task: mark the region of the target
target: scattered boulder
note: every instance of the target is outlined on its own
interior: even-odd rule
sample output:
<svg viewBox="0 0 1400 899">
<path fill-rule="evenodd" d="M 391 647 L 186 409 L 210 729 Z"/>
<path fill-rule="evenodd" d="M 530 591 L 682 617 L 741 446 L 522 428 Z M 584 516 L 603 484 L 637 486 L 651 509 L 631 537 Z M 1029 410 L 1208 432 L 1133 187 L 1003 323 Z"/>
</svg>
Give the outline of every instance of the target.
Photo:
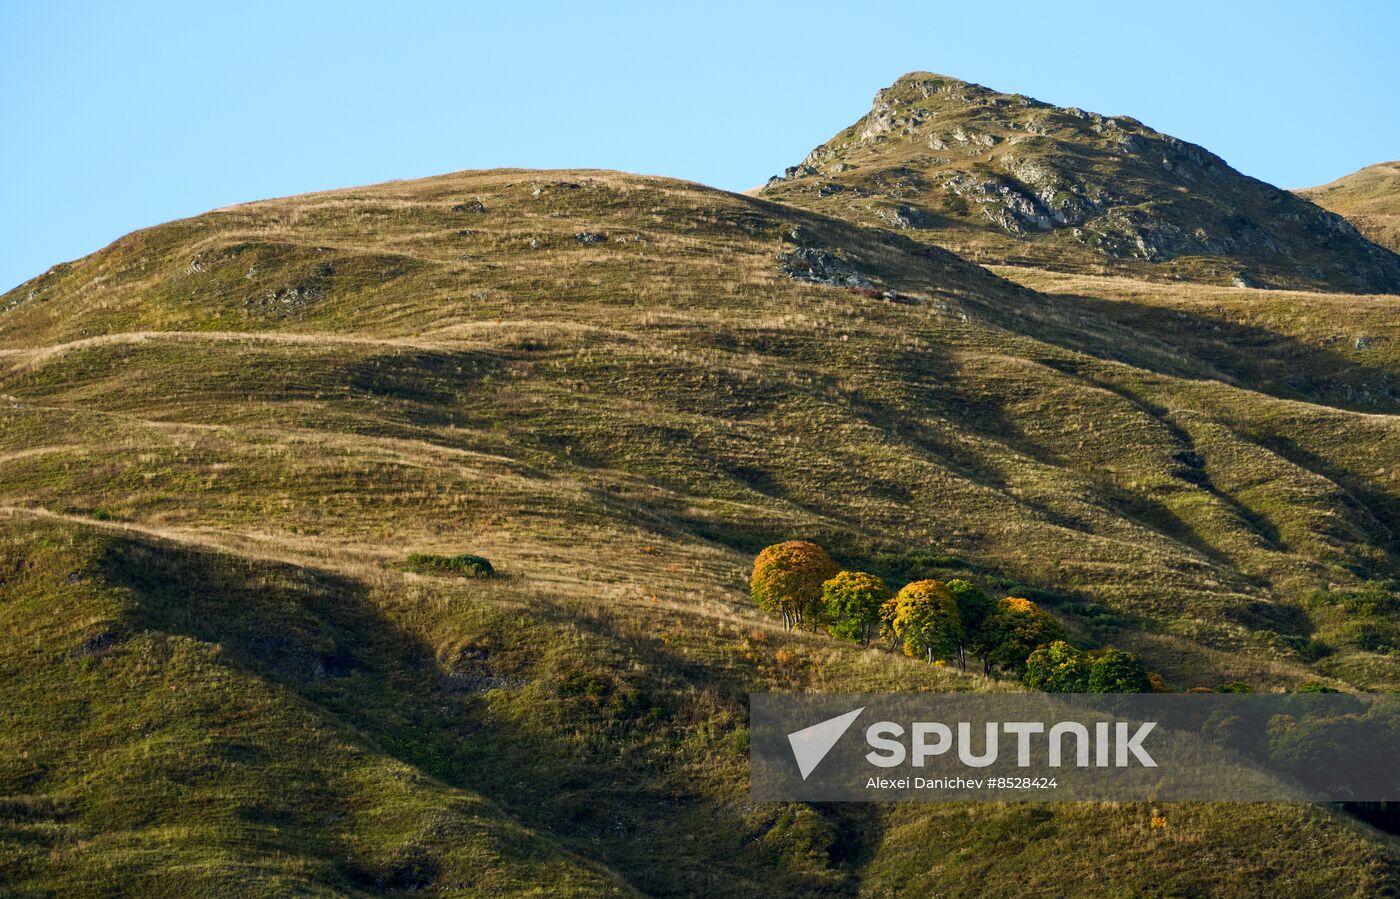
<svg viewBox="0 0 1400 899">
<path fill-rule="evenodd" d="M 323 291 L 318 282 L 312 281 L 284 288 L 272 289 L 245 299 L 245 309 L 252 313 L 284 316 L 297 314 L 309 307 L 322 297 Z"/>
<path fill-rule="evenodd" d="M 102 655 L 126 639 L 124 634 L 114 628 L 105 628 L 89 635 L 78 647 L 75 654 L 80 657 L 87 656 Z"/>
<path fill-rule="evenodd" d="M 580 232 L 575 235 L 575 239 L 578 243 L 586 245 L 606 242 L 609 236 L 603 232 Z"/>
<path fill-rule="evenodd" d="M 456 204 L 450 207 L 451 211 L 460 213 L 481 214 L 486 212 L 486 206 L 478 199 L 474 199 L 464 203 Z"/>
</svg>

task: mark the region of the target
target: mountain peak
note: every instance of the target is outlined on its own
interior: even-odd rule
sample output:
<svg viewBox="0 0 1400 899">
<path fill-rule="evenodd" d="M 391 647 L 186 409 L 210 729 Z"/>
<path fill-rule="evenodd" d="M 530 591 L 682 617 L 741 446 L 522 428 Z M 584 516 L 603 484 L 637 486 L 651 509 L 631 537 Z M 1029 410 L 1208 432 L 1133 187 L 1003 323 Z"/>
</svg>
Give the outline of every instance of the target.
<svg viewBox="0 0 1400 899">
<path fill-rule="evenodd" d="M 873 224 L 897 227 L 983 263 L 1031 264 L 1064 270 L 1162 276 L 1226 284 L 1231 282 L 1381 292 L 1400 291 L 1400 258 L 1370 243 L 1342 218 L 1275 187 L 1243 175 L 1207 149 L 1154 130 L 1131 116 L 1107 116 L 1074 107 L 1062 107 L 930 72 L 910 72 L 876 94 L 869 112 L 766 185 L 764 196 Z"/>
</svg>

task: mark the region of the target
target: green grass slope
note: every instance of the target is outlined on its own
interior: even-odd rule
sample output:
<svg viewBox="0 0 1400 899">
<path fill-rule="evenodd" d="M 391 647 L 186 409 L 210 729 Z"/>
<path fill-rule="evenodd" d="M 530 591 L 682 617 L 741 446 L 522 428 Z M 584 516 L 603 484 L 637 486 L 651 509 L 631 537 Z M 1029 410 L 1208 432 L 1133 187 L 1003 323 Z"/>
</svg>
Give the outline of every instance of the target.
<svg viewBox="0 0 1400 899">
<path fill-rule="evenodd" d="M 682 182 L 605 172 L 471 172 L 240 206 L 136 233 L 0 297 L 0 658 L 10 696 L 0 720 L 0 871 L 5 890 L 22 893 L 478 894 L 829 895 L 1219 894 L 1370 895 L 1394 888 L 1395 840 L 1321 808 L 1174 806 L 1167 832 L 1150 828 L 1148 806 L 808 807 L 751 804 L 745 783 L 746 693 L 756 690 L 1012 689 L 812 634 L 786 634 L 748 605 L 744 581 L 754 551 L 781 538 L 816 538 L 848 564 L 981 578 L 992 589 L 1035 590 L 1083 644 L 1133 647 L 1176 688 L 1243 678 L 1264 690 L 1319 679 L 1344 687 L 1396 688 L 1397 617 L 1345 601 L 1352 591 L 1399 577 L 1400 455 L 1393 393 L 1342 396 L 1329 372 L 1374 387 L 1395 370 L 1389 330 L 1365 349 L 1332 353 L 1285 309 L 1250 322 L 1319 374 L 1293 379 L 1205 338 L 1189 340 L 1100 285 L 1016 284 L 908 237 Z M 409 554 L 464 552 L 490 559 L 496 578 L 410 571 Z M 1223 317 L 1205 303 L 1160 312 L 1204 333 Z M 1333 297 L 1372 316 L 1400 299 Z"/>
<path fill-rule="evenodd" d="M 1135 119 L 1063 108 L 938 75 L 916 71 L 877 94 L 871 111 L 763 188 L 761 196 L 865 223 L 896 228 L 982 263 L 1023 265 L 1087 274 L 1114 274 L 1215 283 L 1366 292 L 1400 292 L 1400 257 L 1364 239 L 1349 223 L 1293 194 L 1241 174 L 1207 150 L 1153 130 Z"/>
<path fill-rule="evenodd" d="M 1294 191 L 1299 195 L 1317 205 L 1343 216 L 1370 240 L 1395 252 L 1400 252 L 1400 161 L 1391 161 L 1370 166 L 1325 185 Z"/>
</svg>

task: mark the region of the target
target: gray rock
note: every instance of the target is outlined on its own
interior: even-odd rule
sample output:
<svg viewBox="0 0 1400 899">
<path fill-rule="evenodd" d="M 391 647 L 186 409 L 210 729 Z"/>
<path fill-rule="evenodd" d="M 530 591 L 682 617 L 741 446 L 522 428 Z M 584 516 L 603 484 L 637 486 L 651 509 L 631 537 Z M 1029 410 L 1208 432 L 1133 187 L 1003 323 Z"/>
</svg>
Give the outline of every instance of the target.
<svg viewBox="0 0 1400 899">
<path fill-rule="evenodd" d="M 921 209 L 905 205 L 900 206 L 882 208 L 877 211 L 878 215 L 892 226 L 901 229 L 919 229 L 931 227 L 931 222 L 928 215 Z"/>
<path fill-rule="evenodd" d="M 869 288 L 874 283 L 832 252 L 825 249 L 809 247 L 798 247 L 791 251 L 779 254 L 778 258 L 782 272 L 795 280 L 835 286 Z"/>
<path fill-rule="evenodd" d="M 575 240 L 581 244 L 587 245 L 601 243 L 608 241 L 608 235 L 603 232 L 580 232 L 575 235 Z"/>
</svg>

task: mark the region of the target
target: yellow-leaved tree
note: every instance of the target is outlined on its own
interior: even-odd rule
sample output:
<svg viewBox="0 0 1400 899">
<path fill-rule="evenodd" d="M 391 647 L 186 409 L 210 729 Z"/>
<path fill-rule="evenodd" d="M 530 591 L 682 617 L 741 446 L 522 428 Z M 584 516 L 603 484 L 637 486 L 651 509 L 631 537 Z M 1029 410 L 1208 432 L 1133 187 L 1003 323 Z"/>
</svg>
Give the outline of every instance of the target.
<svg viewBox="0 0 1400 899">
<path fill-rule="evenodd" d="M 882 609 L 886 627 L 892 636 L 901 644 L 906 655 L 916 658 L 923 657 L 931 664 L 935 659 L 955 658 L 964 640 L 963 628 L 956 598 L 943 582 L 935 580 L 921 580 L 906 585 Z"/>
</svg>

